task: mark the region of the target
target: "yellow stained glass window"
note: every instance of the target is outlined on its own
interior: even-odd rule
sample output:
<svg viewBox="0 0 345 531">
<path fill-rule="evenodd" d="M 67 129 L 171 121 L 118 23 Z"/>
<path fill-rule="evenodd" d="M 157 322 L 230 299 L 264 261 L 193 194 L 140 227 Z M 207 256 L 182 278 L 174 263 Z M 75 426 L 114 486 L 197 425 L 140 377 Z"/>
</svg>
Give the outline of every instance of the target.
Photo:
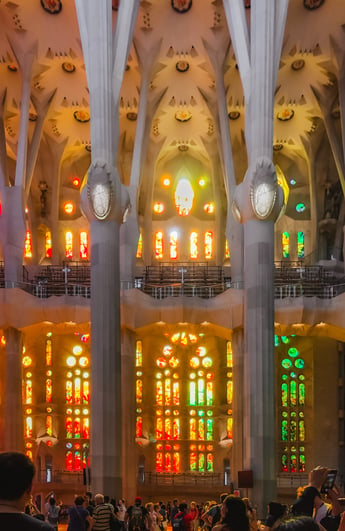
<svg viewBox="0 0 345 531">
<path fill-rule="evenodd" d="M 26 235 L 24 247 L 24 257 L 27 258 L 32 258 L 32 240 L 31 233 L 28 229 L 26 232 Z"/>
<path fill-rule="evenodd" d="M 170 234 L 170 241 L 169 245 L 170 249 L 170 259 L 177 259 L 178 257 L 178 238 L 177 231 L 172 231 Z"/>
<path fill-rule="evenodd" d="M 204 240 L 205 248 L 205 259 L 210 260 L 208 259 L 212 259 L 213 255 L 213 234 L 211 231 L 207 231 L 206 233 L 205 231 L 205 242 Z"/>
<path fill-rule="evenodd" d="M 142 235 L 140 234 L 137 246 L 136 257 L 137 258 L 142 258 L 143 244 Z"/>
<path fill-rule="evenodd" d="M 193 231 L 190 235 L 190 258 L 193 259 L 198 259 L 198 233 Z"/>
<path fill-rule="evenodd" d="M 155 233 L 155 255 L 156 259 L 162 259 L 163 257 L 163 232 L 161 231 L 159 231 Z"/>
<path fill-rule="evenodd" d="M 32 433 L 33 427 L 32 417 L 26 417 L 25 422 L 25 438 L 30 438 L 32 437 Z"/>
<path fill-rule="evenodd" d="M 67 231 L 65 234 L 65 257 L 68 258 L 73 258 L 73 236 L 71 231 Z"/>
<path fill-rule="evenodd" d="M 50 436 L 52 436 L 53 433 L 52 428 L 53 424 L 52 417 L 51 415 L 47 415 L 46 420 L 46 433 Z"/>
</svg>

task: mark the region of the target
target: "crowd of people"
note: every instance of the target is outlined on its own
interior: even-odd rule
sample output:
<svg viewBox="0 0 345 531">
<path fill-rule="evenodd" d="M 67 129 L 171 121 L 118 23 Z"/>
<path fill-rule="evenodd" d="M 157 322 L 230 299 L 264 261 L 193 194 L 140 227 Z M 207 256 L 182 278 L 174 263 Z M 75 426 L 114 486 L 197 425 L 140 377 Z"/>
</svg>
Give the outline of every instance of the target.
<svg viewBox="0 0 345 531">
<path fill-rule="evenodd" d="M 140 497 L 136 497 L 133 504 L 128 507 L 123 499 L 117 501 L 101 494 L 96 494 L 93 499 L 91 492 L 75 497 L 74 503 L 68 510 L 68 531 L 167 531 L 211 531 L 345 531 L 345 500 L 339 488 L 333 484 L 326 489 L 329 470 L 324 467 L 316 467 L 310 473 L 309 484 L 297 490 L 297 498 L 291 506 L 274 501 L 268 504 L 266 519 L 260 521 L 249 499 L 226 493 L 221 494 L 218 502 L 212 500 L 200 505 L 193 501 L 189 503 L 175 499 L 171 502 L 149 502 L 144 505 Z M 0 531 L 58 531 L 62 510 L 61 502 L 57 501 L 53 492 L 48 495 L 42 512 L 34 502 L 31 492 L 35 469 L 30 459 L 23 454 L 16 452 L 0 453 Z"/>
</svg>

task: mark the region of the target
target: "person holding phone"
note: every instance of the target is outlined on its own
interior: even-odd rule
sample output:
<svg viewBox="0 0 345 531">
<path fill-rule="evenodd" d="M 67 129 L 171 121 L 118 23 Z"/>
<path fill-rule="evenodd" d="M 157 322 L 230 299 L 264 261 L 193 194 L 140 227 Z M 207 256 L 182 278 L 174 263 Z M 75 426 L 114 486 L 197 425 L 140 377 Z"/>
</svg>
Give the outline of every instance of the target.
<svg viewBox="0 0 345 531">
<path fill-rule="evenodd" d="M 305 488 L 301 496 L 294 503 L 292 507 L 292 513 L 296 516 L 308 516 L 313 517 L 314 509 L 320 507 L 323 503 L 320 492 L 322 487 L 326 481 L 329 469 L 325 467 L 318 466 L 311 471 L 309 475 L 309 484 Z"/>
</svg>

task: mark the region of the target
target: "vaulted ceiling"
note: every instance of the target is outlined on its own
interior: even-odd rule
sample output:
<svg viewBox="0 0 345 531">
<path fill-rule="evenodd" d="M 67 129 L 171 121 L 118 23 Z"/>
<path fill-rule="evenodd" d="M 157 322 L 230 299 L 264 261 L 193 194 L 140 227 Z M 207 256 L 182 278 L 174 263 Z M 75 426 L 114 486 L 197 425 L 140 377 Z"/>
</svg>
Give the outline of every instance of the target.
<svg viewBox="0 0 345 531">
<path fill-rule="evenodd" d="M 119 172 L 124 183 L 129 184 L 132 153 L 135 139 L 141 82 L 141 62 L 147 53 L 157 52 L 157 60 L 150 83 L 150 98 L 161 97 L 152 121 L 149 148 L 163 167 L 178 156 L 187 156 L 206 167 L 211 145 L 217 145 L 217 124 L 211 111 L 215 101 L 215 76 L 208 50 L 227 51 L 224 72 L 228 113 L 237 182 L 242 180 L 246 167 L 246 155 L 244 139 L 245 111 L 241 81 L 228 30 L 222 0 L 142 0 L 121 92 L 120 115 Z M 42 138 L 32 185 L 32 202 L 39 204 L 39 181 L 43 179 L 52 187 L 51 179 L 59 179 L 59 186 L 74 191 L 73 179 L 76 175 L 82 178 L 90 162 L 89 94 L 74 2 L 70 0 L 0 0 L 0 95 L 4 100 L 4 119 L 10 178 L 13 178 L 18 145 L 22 91 L 21 58 L 31 49 L 35 50 L 31 83 L 30 117 L 28 135 L 32 139 L 40 101 L 53 97 L 44 122 Z M 338 146 L 342 145 L 339 105 L 339 86 L 344 85 L 345 75 L 339 82 L 339 57 L 345 55 L 345 0 L 290 0 L 275 98 L 274 131 L 274 159 L 295 183 L 292 187 L 307 198 L 309 193 L 308 152 L 318 153 L 319 165 L 318 184 L 338 181 L 338 173 L 324 124 L 324 114 L 317 100 L 325 98 Z M 62 161 L 57 177 L 50 168 L 50 157 L 55 154 Z M 250 25 L 250 0 L 245 0 L 246 14 Z M 112 14 L 115 26 L 118 3 L 114 1 Z"/>
</svg>

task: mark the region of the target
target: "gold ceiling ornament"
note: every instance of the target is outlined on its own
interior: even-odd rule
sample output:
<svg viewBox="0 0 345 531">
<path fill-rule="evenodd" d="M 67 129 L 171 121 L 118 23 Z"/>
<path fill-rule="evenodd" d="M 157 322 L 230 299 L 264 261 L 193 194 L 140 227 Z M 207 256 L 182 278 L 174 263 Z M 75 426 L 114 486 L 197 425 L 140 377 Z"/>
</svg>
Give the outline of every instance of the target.
<svg viewBox="0 0 345 531">
<path fill-rule="evenodd" d="M 192 5 L 192 0 L 171 0 L 171 5 L 172 9 L 178 13 L 182 14 L 187 12 L 191 9 Z"/>
<path fill-rule="evenodd" d="M 62 9 L 62 4 L 61 0 L 40 0 L 41 5 L 44 10 L 50 14 L 51 14 L 55 15 L 60 13 Z"/>
<path fill-rule="evenodd" d="M 189 121 L 192 117 L 192 113 L 188 110 L 181 109 L 175 112 L 175 119 L 180 122 L 185 122 Z"/>
</svg>

